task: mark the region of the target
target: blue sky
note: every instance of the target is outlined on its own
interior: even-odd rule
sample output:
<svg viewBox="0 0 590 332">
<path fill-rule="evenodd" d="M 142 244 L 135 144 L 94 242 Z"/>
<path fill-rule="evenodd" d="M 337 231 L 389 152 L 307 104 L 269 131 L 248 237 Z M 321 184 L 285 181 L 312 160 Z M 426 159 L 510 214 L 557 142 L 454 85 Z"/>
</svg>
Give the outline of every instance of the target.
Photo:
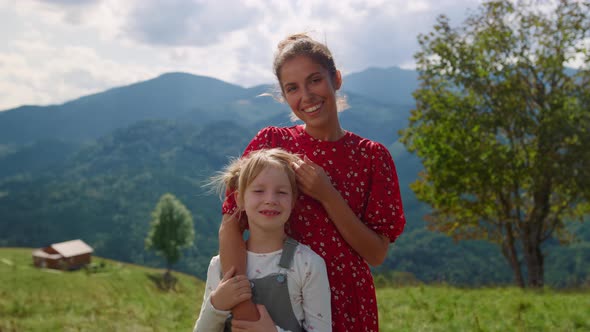
<svg viewBox="0 0 590 332">
<path fill-rule="evenodd" d="M 287 34 L 306 31 L 329 45 L 343 74 L 360 71 L 370 67 L 391 67 L 414 68 L 413 55 L 417 48 L 416 36 L 431 30 L 437 16 L 444 13 L 456 24 L 462 21 L 469 9 L 475 9 L 481 1 L 475 0 L 369 0 L 365 1 L 347 0 L 324 1 L 308 0 L 293 1 L 279 0 L 208 1 L 186 0 L 0 0 L 0 111 L 26 104 L 40 105 L 57 104 L 85 95 L 152 78 L 166 72 L 179 71 L 209 76 L 246 87 L 258 84 L 274 82 L 271 67 L 273 53 L 278 42 Z"/>
</svg>

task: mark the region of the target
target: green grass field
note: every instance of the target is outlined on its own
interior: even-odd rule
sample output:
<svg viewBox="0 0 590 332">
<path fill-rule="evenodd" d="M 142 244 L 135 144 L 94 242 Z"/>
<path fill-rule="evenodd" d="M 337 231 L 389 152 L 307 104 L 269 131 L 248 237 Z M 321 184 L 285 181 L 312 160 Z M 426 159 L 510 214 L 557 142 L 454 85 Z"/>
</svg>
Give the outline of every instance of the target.
<svg viewBox="0 0 590 332">
<path fill-rule="evenodd" d="M 0 249 L 0 331 L 181 331 L 190 331 L 198 314 L 203 294 L 204 283 L 194 277 L 178 273 L 173 273 L 178 280 L 175 291 L 162 291 L 157 284 L 163 271 L 97 258 L 93 258 L 93 265 L 105 264 L 95 273 L 88 273 L 84 270 L 69 272 L 63 272 L 32 267 L 31 249 Z"/>
<path fill-rule="evenodd" d="M 200 307 L 204 286 L 203 282 L 191 276 L 175 273 L 178 280 L 175 291 L 164 291 L 159 288 L 158 282 L 163 271 L 97 258 L 92 263 L 99 267 L 93 273 L 83 270 L 68 272 L 37 269 L 32 266 L 31 250 L 2 248 L 0 252 L 0 332 L 17 331 L 191 331 Z M 524 291 L 517 288 L 490 288 L 466 289 L 438 286 L 414 286 L 378 289 L 381 331 L 590 331 L 590 290 L 562 291 L 547 289 L 540 291 Z"/>
<path fill-rule="evenodd" d="M 515 287 L 466 289 L 438 286 L 421 286 L 417 287 L 378 289 L 378 299 L 381 331 L 581 331 L 590 331 L 590 292 L 587 290 L 575 292 L 571 291 L 563 292 L 547 289 L 539 291 L 526 291 Z"/>
</svg>

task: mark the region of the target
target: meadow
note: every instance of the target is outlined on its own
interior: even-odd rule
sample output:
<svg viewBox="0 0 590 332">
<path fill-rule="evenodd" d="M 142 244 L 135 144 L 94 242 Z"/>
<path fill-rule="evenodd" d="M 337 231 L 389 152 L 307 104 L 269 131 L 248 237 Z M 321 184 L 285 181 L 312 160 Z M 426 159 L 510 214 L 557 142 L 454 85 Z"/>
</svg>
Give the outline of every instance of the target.
<svg viewBox="0 0 590 332">
<path fill-rule="evenodd" d="M 192 276 L 176 272 L 174 274 L 178 280 L 174 289 L 167 291 L 161 288 L 161 270 L 148 268 L 95 257 L 91 268 L 68 272 L 33 268 L 30 249 L 1 248 L 0 253 L 0 332 L 15 331 L 190 331 L 198 314 L 202 299 L 204 282 Z M 590 331 L 590 289 L 567 290 L 544 289 L 536 291 L 524 290 L 513 287 L 491 288 L 461 288 L 438 285 L 416 285 L 377 288 L 381 331 Z"/>
<path fill-rule="evenodd" d="M 416 287 L 383 288 L 377 290 L 381 331 L 532 331 L 590 331 L 590 290 L 565 291 L 553 290 L 548 288 L 536 291 L 520 289 L 516 287 L 488 288 L 460 288 L 445 286 L 420 286 Z"/>
</svg>

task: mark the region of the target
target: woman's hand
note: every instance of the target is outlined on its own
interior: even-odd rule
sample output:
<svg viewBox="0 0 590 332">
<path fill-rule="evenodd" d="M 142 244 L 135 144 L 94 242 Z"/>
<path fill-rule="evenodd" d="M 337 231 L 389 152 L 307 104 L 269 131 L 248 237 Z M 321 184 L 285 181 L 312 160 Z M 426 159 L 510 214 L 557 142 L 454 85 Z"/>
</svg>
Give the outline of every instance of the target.
<svg viewBox="0 0 590 332">
<path fill-rule="evenodd" d="M 302 192 L 320 202 L 326 211 L 328 215 L 346 242 L 362 257 L 372 266 L 377 266 L 383 263 L 387 254 L 389 243 L 389 239 L 385 236 L 377 233 L 366 225 L 362 221 L 352 210 L 342 196 L 332 184 L 329 178 L 322 167 L 314 163 L 305 156 L 302 162 L 293 166 L 296 173 L 298 185 Z"/>
<path fill-rule="evenodd" d="M 321 202 L 322 202 L 323 198 L 328 197 L 336 190 L 332 184 L 330 179 L 322 167 L 316 164 L 306 156 L 304 156 L 303 161 L 298 164 L 294 164 L 293 166 L 296 173 L 297 180 L 299 187 L 303 193 Z"/>
<path fill-rule="evenodd" d="M 240 275 L 234 276 L 236 269 L 232 266 L 224 275 L 218 287 L 211 293 L 211 303 L 215 309 L 219 310 L 228 311 L 232 309 L 236 305 L 246 300 L 250 299 L 252 295 L 251 291 L 250 282 L 245 275 Z"/>
<path fill-rule="evenodd" d="M 256 322 L 240 320 L 232 319 L 232 332 L 256 332 L 265 331 L 263 332 L 272 331 L 277 331 L 277 329 L 274 322 L 270 316 L 264 305 L 256 305 L 260 315 L 260 319 Z"/>
</svg>

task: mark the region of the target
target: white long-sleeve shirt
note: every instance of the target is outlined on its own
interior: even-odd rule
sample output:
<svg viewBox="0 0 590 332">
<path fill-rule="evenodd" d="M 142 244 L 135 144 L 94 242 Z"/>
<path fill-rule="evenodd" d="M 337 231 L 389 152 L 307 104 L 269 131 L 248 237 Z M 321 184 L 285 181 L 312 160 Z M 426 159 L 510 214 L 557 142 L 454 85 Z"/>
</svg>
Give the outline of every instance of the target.
<svg viewBox="0 0 590 332">
<path fill-rule="evenodd" d="M 294 314 L 305 330 L 319 332 L 332 331 L 331 322 L 331 304 L 330 289 L 324 260 L 307 246 L 299 244 L 296 249 L 291 267 L 287 272 L 287 279 L 290 299 Z M 221 267 L 218 255 L 211 259 L 208 271 L 206 285 L 203 302 L 199 316 L 194 328 L 194 332 L 218 332 L 223 331 L 225 321 L 230 312 L 216 309 L 211 303 L 210 296 L 211 292 L 217 288 L 221 280 Z M 247 275 L 249 279 L 256 279 L 285 270 L 278 266 L 283 249 L 274 252 L 261 254 L 247 252 Z M 282 332 L 283 330 L 277 326 L 277 331 Z"/>
</svg>

